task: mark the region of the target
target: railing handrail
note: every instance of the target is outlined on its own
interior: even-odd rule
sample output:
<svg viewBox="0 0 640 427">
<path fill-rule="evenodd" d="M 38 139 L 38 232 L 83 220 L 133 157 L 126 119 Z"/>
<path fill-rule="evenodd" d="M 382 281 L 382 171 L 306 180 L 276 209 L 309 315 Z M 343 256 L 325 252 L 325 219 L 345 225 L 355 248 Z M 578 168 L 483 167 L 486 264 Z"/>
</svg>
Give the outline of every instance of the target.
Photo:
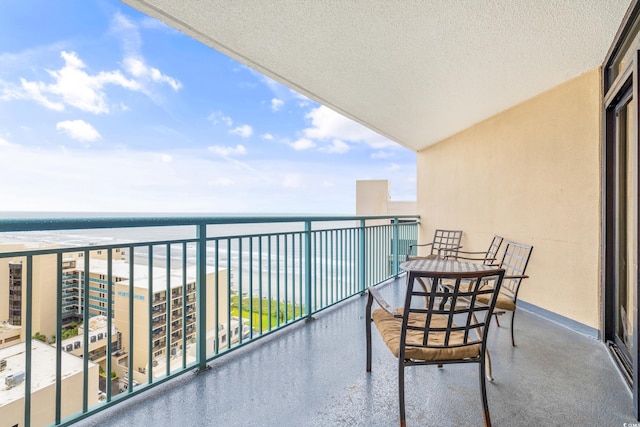
<svg viewBox="0 0 640 427">
<path fill-rule="evenodd" d="M 191 216 L 143 217 L 111 217 L 47 218 L 1 218 L 0 223 L 0 232 L 47 231 L 56 230 L 102 229 L 109 228 L 153 227 L 176 226 L 185 226 L 233 224 L 267 223 L 328 222 L 358 220 L 369 220 L 413 218 L 418 218 L 418 215 L 376 215 L 364 216 L 360 215 L 318 216 Z"/>
</svg>

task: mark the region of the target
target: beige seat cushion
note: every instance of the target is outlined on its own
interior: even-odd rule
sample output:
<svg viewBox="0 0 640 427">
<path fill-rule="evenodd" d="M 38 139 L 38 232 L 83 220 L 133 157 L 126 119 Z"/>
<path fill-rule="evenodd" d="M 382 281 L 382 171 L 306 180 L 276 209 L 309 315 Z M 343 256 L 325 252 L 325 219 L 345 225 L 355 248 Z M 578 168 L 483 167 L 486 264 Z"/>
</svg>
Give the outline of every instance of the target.
<svg viewBox="0 0 640 427">
<path fill-rule="evenodd" d="M 495 307 L 495 308 L 510 311 L 515 311 L 516 306 L 513 300 L 505 295 L 499 292 Z M 477 297 L 478 301 L 488 305 L 490 295 L 488 294 L 482 294 Z"/>
<path fill-rule="evenodd" d="M 496 301 L 495 308 L 508 311 L 515 311 L 516 306 L 515 302 L 511 298 L 500 292 Z M 477 296 L 477 300 L 485 304 L 489 304 L 490 294 L 481 294 Z M 469 291 L 470 282 L 460 284 L 460 289 L 464 291 Z M 484 290 L 490 288 L 481 288 Z"/>
<path fill-rule="evenodd" d="M 478 357 L 480 352 L 480 344 L 476 344 L 459 347 L 450 346 L 463 344 L 463 332 L 453 332 L 450 337 L 449 347 L 436 348 L 414 347 L 409 344 L 422 345 L 424 335 L 422 331 L 408 330 L 407 335 L 405 357 L 413 360 L 438 361 L 455 360 Z M 381 336 L 388 347 L 395 356 L 399 357 L 400 336 L 402 325 L 402 318 L 397 318 L 382 309 L 376 309 L 372 314 L 372 318 Z M 444 333 L 430 331 L 428 344 L 434 346 L 442 346 L 444 341 Z M 426 318 L 426 314 L 410 313 L 409 325 L 424 327 Z M 441 315 L 434 315 L 431 327 L 446 327 L 446 318 Z M 402 309 L 397 310 L 402 314 Z"/>
</svg>

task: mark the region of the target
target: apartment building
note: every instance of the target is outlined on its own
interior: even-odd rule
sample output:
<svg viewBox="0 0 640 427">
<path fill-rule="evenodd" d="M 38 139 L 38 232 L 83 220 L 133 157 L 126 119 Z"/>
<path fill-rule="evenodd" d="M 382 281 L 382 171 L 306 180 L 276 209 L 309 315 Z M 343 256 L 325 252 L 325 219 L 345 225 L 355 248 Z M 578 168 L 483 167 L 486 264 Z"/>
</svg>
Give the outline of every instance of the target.
<svg viewBox="0 0 640 427">
<path fill-rule="evenodd" d="M 56 306 L 50 302 L 57 300 L 57 260 L 55 255 L 39 255 L 32 258 L 31 272 L 32 302 L 32 331 L 50 337 L 56 334 L 57 317 Z M 26 294 L 27 288 L 27 257 L 17 257 L 0 263 L 0 320 L 11 326 L 20 327 L 20 340 L 24 341 L 25 325 L 23 321 L 27 306 Z M 62 326 L 83 322 L 84 277 L 84 251 L 70 251 L 62 262 Z M 106 274 L 89 272 L 89 316 L 107 315 L 106 298 Z M 9 252 L 30 249 L 47 249 L 59 247 L 53 243 L 0 243 L 0 252 Z M 106 258 L 106 251 L 99 251 L 90 252 L 90 259 Z M 122 250 L 118 248 L 113 250 L 114 259 L 122 259 Z M 126 279 L 114 276 L 114 281 Z M 1 340 L 4 331 L 0 331 Z M 12 337 L 16 333 L 12 331 Z"/>
<path fill-rule="evenodd" d="M 107 334 L 108 328 L 107 316 L 102 315 L 97 315 L 89 319 L 88 328 L 81 324 L 78 328 L 78 335 L 73 337 L 62 340 L 62 350 L 76 356 L 83 357 L 84 351 L 84 343 L 85 327 L 87 330 L 88 352 L 89 360 L 100 365 L 103 370 L 107 369 L 106 363 L 107 357 L 107 343 L 110 335 L 111 339 L 111 348 L 113 357 L 119 355 L 120 343 L 120 334 L 113 324 L 111 326 L 111 334 Z"/>
<path fill-rule="evenodd" d="M 85 275 L 86 264 L 84 260 L 85 252 L 70 252 L 64 259 L 62 265 L 62 307 L 63 325 L 72 322 L 81 322 L 83 318 L 84 306 L 83 308 L 84 292 L 88 291 L 88 312 L 90 317 L 101 315 L 106 316 L 108 312 L 107 301 L 107 292 L 108 284 L 107 280 L 108 270 L 103 267 L 106 262 L 108 255 L 108 250 L 97 250 L 89 252 L 89 271 Z M 112 275 L 112 283 L 128 280 L 128 268 L 119 268 L 117 272 Z M 111 251 L 111 257 L 115 262 L 127 264 L 123 256 L 123 249 L 116 248 Z M 88 287 L 84 284 L 88 277 Z"/>
<path fill-rule="evenodd" d="M 106 319 L 108 315 L 109 277 L 111 273 L 112 314 L 112 356 L 116 356 L 111 368 L 122 376 L 131 365 L 137 373 L 144 373 L 148 368 L 150 347 L 154 366 L 168 352 L 175 356 L 193 342 L 196 331 L 196 281 L 195 266 L 188 266 L 184 274 L 181 268 L 167 270 L 166 266 L 151 266 L 137 263 L 131 266 L 122 247 L 109 250 L 99 249 L 88 252 L 72 250 L 64 255 L 61 266 L 62 286 L 62 325 L 66 326 L 83 321 L 85 292 L 88 296 L 89 340 L 90 358 L 106 369 L 107 332 Z M 0 347 L 23 341 L 25 325 L 22 320 L 26 310 L 26 257 L 19 257 L 0 264 L 0 298 L 0 302 L 0 319 L 5 321 L 0 326 Z M 32 259 L 33 331 L 49 337 L 56 335 L 56 305 L 51 303 L 57 299 L 57 261 L 55 255 L 39 255 Z M 220 323 L 226 322 L 228 310 L 227 272 L 220 268 L 217 279 L 213 268 L 207 270 L 207 302 L 206 325 L 207 331 L 217 331 L 216 320 Z M 77 337 L 63 342 L 63 350 L 78 355 L 83 354 L 82 325 Z M 0 251 L 28 250 L 32 245 L 19 243 L 0 245 Z M 218 295 L 214 292 L 216 279 L 220 285 Z M 54 245 L 38 244 L 38 248 L 57 247 Z M 134 279 L 130 282 L 129 277 L 133 270 Z M 109 272 L 109 257 L 112 261 Z M 130 305 L 130 294 L 134 298 Z"/>
<path fill-rule="evenodd" d="M 26 287 L 27 261 L 26 257 L 17 257 L 8 261 L 0 262 L 0 319 L 6 327 L 0 327 L 0 347 L 9 340 L 9 344 L 15 341 L 16 331 L 19 330 L 19 340 L 24 342 L 25 330 L 25 324 L 23 320 L 27 310 Z M 32 258 L 32 293 L 33 297 L 31 307 L 32 313 L 32 330 L 48 336 L 54 335 L 56 327 L 56 305 L 50 302 L 56 301 L 56 255 L 43 255 Z M 40 249 L 53 246 L 40 243 L 0 243 L 0 252 L 9 252 L 30 249 Z"/>
<path fill-rule="evenodd" d="M 31 409 L 30 426 L 37 427 L 52 424 L 55 420 L 56 396 L 56 349 L 50 345 L 34 340 L 31 353 L 32 358 L 30 403 Z M 0 349 L 0 418 L 2 426 L 21 426 L 25 425 L 24 399 L 25 395 L 25 375 L 26 347 L 24 342 Z M 60 406 L 62 418 L 69 416 L 82 410 L 83 392 L 83 359 L 63 352 L 61 356 L 61 393 Z M 87 396 L 87 402 L 90 407 L 98 402 L 98 365 L 88 361 L 89 368 Z"/>
<path fill-rule="evenodd" d="M 121 335 L 121 348 L 128 353 L 135 376 L 141 382 L 146 380 L 145 374 L 149 368 L 149 353 L 155 368 L 159 362 L 166 363 L 167 350 L 170 357 L 177 357 L 195 342 L 197 305 L 196 294 L 196 266 L 188 267 L 184 276 L 181 269 L 171 273 L 167 281 L 166 268 L 154 268 L 150 276 L 148 267 L 135 265 L 134 281 L 124 280 L 114 283 L 114 325 Z M 207 269 L 206 286 L 206 328 L 207 332 L 219 330 L 215 319 L 219 324 L 226 322 L 229 303 L 227 289 L 227 271 L 220 268 L 217 278 L 213 269 Z M 113 263 L 113 271 L 118 269 L 119 263 Z M 218 281 L 218 295 L 214 292 Z M 133 294 L 133 301 L 129 300 Z M 132 304 L 133 311 L 129 310 Z"/>
</svg>

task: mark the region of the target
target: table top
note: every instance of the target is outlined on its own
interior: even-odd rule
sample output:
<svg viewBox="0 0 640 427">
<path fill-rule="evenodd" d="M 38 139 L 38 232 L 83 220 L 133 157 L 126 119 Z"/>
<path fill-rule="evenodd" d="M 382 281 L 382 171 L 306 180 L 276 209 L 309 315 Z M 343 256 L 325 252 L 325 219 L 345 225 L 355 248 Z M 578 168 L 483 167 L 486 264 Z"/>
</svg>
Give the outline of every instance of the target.
<svg viewBox="0 0 640 427">
<path fill-rule="evenodd" d="M 484 265 L 479 263 L 463 262 L 440 259 L 414 259 L 401 263 L 400 268 L 408 272 L 429 274 L 427 275 L 447 274 L 462 275 L 495 271 L 497 274 L 501 269 L 496 266 Z"/>
</svg>

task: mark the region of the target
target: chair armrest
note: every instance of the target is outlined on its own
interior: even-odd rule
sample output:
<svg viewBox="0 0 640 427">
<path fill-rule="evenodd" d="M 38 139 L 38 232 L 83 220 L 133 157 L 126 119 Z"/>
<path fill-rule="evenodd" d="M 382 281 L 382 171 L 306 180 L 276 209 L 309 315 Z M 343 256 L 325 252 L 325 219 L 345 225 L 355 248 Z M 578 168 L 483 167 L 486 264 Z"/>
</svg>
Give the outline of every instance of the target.
<svg viewBox="0 0 640 427">
<path fill-rule="evenodd" d="M 434 244 L 432 243 L 427 243 L 425 244 L 410 244 L 408 247 L 408 251 L 407 255 L 410 255 L 412 252 L 414 247 L 432 246 Z"/>
<path fill-rule="evenodd" d="M 470 257 L 467 259 L 479 259 L 474 256 L 476 255 L 480 255 L 482 256 L 481 260 L 488 261 L 496 261 L 496 257 L 487 257 L 488 253 L 488 251 L 460 251 L 459 249 L 458 254 L 462 254 L 462 258 L 466 257 Z"/>
<path fill-rule="evenodd" d="M 459 253 L 468 254 L 485 254 L 486 256 L 487 251 L 458 251 Z M 462 247 L 461 245 L 460 248 Z"/>
<path fill-rule="evenodd" d="M 432 241 L 431 243 L 421 244 L 411 244 L 410 243 L 409 248 L 415 247 L 413 246 L 428 246 L 433 245 Z"/>
<path fill-rule="evenodd" d="M 459 248 L 460 249 L 463 247 L 461 246 L 457 246 L 453 247 L 441 248 L 437 249 L 438 254 L 439 256 L 441 252 L 459 252 Z M 445 256 L 447 256 L 446 254 Z"/>
<path fill-rule="evenodd" d="M 381 308 L 387 312 L 395 317 L 403 317 L 395 308 L 392 308 L 379 292 L 379 290 L 373 287 L 368 287 L 368 291 Z"/>
<path fill-rule="evenodd" d="M 504 276 L 503 280 L 504 279 L 525 279 L 529 277 L 528 275 L 512 275 L 510 276 Z"/>
<path fill-rule="evenodd" d="M 485 257 L 480 258 L 463 256 L 455 255 L 445 255 L 444 258 L 447 259 L 452 259 L 456 260 L 460 259 L 465 260 L 476 261 L 495 260 L 495 258 L 483 258 Z M 490 264 L 493 265 L 495 264 Z"/>
</svg>

